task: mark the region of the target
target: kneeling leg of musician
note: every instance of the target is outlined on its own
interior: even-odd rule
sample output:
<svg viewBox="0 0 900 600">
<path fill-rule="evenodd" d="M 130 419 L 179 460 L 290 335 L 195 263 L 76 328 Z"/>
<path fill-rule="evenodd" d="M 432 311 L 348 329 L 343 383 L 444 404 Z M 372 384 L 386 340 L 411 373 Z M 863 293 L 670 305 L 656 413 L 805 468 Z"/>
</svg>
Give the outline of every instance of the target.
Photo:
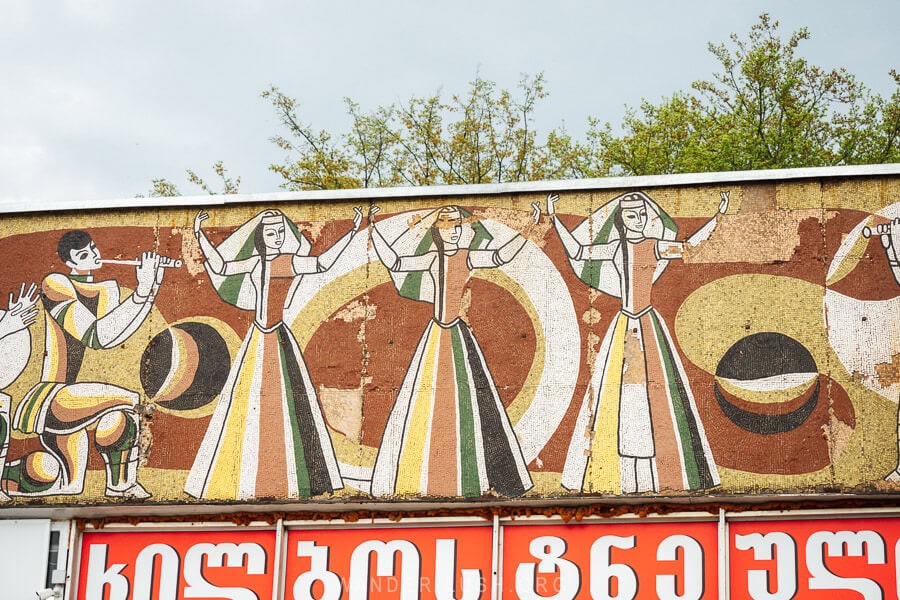
<svg viewBox="0 0 900 600">
<path fill-rule="evenodd" d="M 35 386 L 26 398 L 32 406 L 40 405 L 43 413 L 32 429 L 38 436 L 43 450 L 34 451 L 7 465 L 4 483 L 11 495 L 34 495 L 79 494 L 83 492 L 88 463 L 88 454 L 90 443 L 88 431 L 94 429 L 94 447 L 103 459 L 106 473 L 106 496 L 120 496 L 141 497 L 147 494 L 137 481 L 139 421 L 135 408 L 139 402 L 138 394 L 114 385 L 94 382 L 86 382 L 67 385 Z M 24 425 L 18 421 L 25 417 L 17 412 L 17 425 Z"/>
<path fill-rule="evenodd" d="M 136 269 L 137 286 L 134 293 L 121 302 L 118 283 L 114 280 L 95 281 L 92 273 L 102 265 L 99 252 L 90 237 L 82 232 L 69 232 L 61 238 L 57 254 L 71 270 L 67 275 L 53 273 L 43 279 L 42 288 L 47 340 L 41 381 L 30 390 L 16 409 L 12 424 L 20 431 L 37 435 L 43 448 L 7 464 L 3 477 L 3 485 L 9 495 L 32 495 L 79 494 L 83 492 L 89 451 L 89 430 L 94 430 L 94 446 L 104 461 L 106 473 L 106 496 L 117 497 L 145 498 L 151 496 L 137 481 L 140 421 L 136 409 L 140 399 L 137 393 L 108 383 L 79 381 L 78 376 L 86 350 L 110 349 L 124 342 L 139 328 L 149 314 L 162 278 L 163 271 L 159 256 L 152 252 L 143 253 Z"/>
</svg>

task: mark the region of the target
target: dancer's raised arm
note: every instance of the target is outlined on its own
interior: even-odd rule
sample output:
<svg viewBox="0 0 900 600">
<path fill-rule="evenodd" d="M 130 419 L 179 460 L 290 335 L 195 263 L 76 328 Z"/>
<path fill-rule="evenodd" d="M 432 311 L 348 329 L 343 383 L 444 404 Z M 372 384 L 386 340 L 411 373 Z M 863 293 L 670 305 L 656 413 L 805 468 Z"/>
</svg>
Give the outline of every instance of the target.
<svg viewBox="0 0 900 600">
<path fill-rule="evenodd" d="M 23 282 L 18 298 L 14 298 L 14 293 L 10 293 L 7 311 L 0 311 L 0 338 L 29 327 L 36 321 L 38 312 L 36 302 L 40 297 L 33 282 L 26 291 Z"/>
<path fill-rule="evenodd" d="M 353 237 L 359 229 L 363 216 L 361 207 L 354 207 L 353 227 L 329 248 L 321 254 L 317 256 L 308 256 L 297 254 L 293 257 L 292 264 L 294 273 L 298 275 L 304 274 L 325 272 L 330 269 L 349 244 Z"/>
<path fill-rule="evenodd" d="M 374 218 L 381 208 L 374 204 L 369 211 L 368 220 L 371 227 L 373 244 L 379 259 L 388 270 L 395 272 L 404 272 L 425 271 L 429 269 L 436 256 L 436 252 L 429 252 L 421 255 L 407 256 L 399 256 L 385 239 L 376 226 Z"/>
<path fill-rule="evenodd" d="M 695 247 L 708 240 L 715 229 L 717 225 L 719 215 L 726 213 L 729 205 L 729 191 L 721 191 L 719 208 L 715 215 L 710 219 L 685 241 L 675 241 L 661 240 L 657 242 L 657 253 L 660 259 L 671 260 L 675 260 L 683 258 L 686 248 Z"/>
<path fill-rule="evenodd" d="M 194 219 L 193 231 L 211 271 L 218 275 L 231 275 L 250 272 L 258 262 L 259 258 L 255 256 L 241 261 L 225 261 L 217 249 L 206 236 L 202 229 L 202 222 L 209 218 L 208 212 L 200 210 Z"/>
<path fill-rule="evenodd" d="M 547 213 L 551 218 L 558 235 L 568 257 L 573 260 L 612 260 L 619 245 L 619 240 L 607 243 L 583 245 L 579 242 L 556 215 L 555 206 L 560 198 L 558 194 L 549 194 L 547 198 Z"/>
<path fill-rule="evenodd" d="M 720 202 L 718 210 L 713 217 L 709 220 L 685 241 L 691 246 L 696 246 L 710 237 L 717 224 L 719 215 L 726 213 L 729 205 L 729 191 L 720 191 Z"/>
<path fill-rule="evenodd" d="M 478 268 L 489 268 L 501 266 L 508 263 L 513 260 L 518 253 L 524 246 L 528 239 L 520 233 L 518 233 L 505 244 L 499 248 L 494 250 L 474 250 L 470 251 L 468 258 L 469 267 L 473 269 Z M 540 220 L 541 212 L 539 203 L 535 202 L 531 204 L 533 223 L 529 225 L 529 229 L 534 225 L 538 224 Z"/>
</svg>

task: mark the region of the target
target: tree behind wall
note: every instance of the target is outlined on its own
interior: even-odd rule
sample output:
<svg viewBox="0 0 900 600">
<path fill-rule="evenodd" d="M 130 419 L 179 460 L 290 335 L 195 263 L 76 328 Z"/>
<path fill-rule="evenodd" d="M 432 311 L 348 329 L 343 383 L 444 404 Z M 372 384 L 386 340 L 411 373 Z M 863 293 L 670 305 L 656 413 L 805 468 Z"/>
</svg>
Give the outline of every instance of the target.
<svg viewBox="0 0 900 600">
<path fill-rule="evenodd" d="M 828 70 L 809 64 L 796 50 L 810 35 L 806 28 L 799 29 L 786 40 L 780 38 L 777 23 L 764 13 L 745 39 L 732 35 L 729 44 L 708 44 L 721 69 L 709 80 L 693 82 L 691 91 L 677 93 L 656 105 L 644 100 L 638 110 L 628 110 L 619 136 L 606 124 L 593 119 L 588 134 L 595 161 L 615 173 L 631 175 L 804 167 L 893 162 L 899 161 L 898 140 L 900 133 L 900 90 L 896 89 L 889 100 L 873 93 L 843 68 Z M 900 85 L 896 70 L 890 72 L 896 84 Z"/>
<path fill-rule="evenodd" d="M 522 77 L 515 92 L 500 88 L 492 81 L 476 76 L 465 93 L 445 98 L 439 93 L 365 111 L 355 101 L 344 99 L 351 122 L 350 131 L 341 135 L 318 129 L 302 120 L 298 102 L 273 86 L 262 93 L 279 117 L 283 130 L 271 140 L 286 153 L 284 161 L 268 167 L 283 178 L 282 188 L 296 190 L 419 185 L 494 183 L 550 179 L 886 163 L 900 161 L 900 76 L 892 69 L 895 90 L 888 99 L 872 92 L 843 68 L 825 69 L 809 64 L 797 50 L 811 35 L 804 27 L 781 39 L 778 22 L 763 13 L 744 39 L 733 33 L 728 43 L 708 44 L 719 65 L 718 73 L 656 103 L 644 99 L 638 108 L 627 108 L 621 126 L 615 130 L 609 122 L 589 116 L 586 139 L 577 141 L 560 126 L 541 136 L 535 126 L 536 105 L 547 96 L 543 74 Z M 229 179 L 220 161 L 214 168 L 227 193 L 236 193 L 239 179 Z M 167 179 L 155 180 L 153 195 L 171 195 L 178 190 Z M 193 170 L 187 179 L 208 192 L 213 191 Z"/>
</svg>

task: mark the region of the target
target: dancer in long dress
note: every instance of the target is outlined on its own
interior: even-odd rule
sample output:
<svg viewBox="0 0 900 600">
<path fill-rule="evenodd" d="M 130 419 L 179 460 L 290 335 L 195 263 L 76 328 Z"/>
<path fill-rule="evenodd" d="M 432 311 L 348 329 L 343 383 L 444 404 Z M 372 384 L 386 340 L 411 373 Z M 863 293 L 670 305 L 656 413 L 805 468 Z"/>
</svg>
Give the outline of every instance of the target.
<svg viewBox="0 0 900 600">
<path fill-rule="evenodd" d="M 283 321 L 283 311 L 303 275 L 328 271 L 353 238 L 362 220 L 361 208 L 355 208 L 353 228 L 320 256 L 310 256 L 310 243 L 279 210 L 266 210 L 237 229 L 216 248 L 200 228 L 208 213 L 199 211 L 193 228 L 205 258 L 208 275 L 222 300 L 241 309 L 254 311 L 256 317 L 238 352 L 184 488 L 191 497 L 214 499 L 293 498 L 321 495 L 343 487 L 334 451 L 311 379 L 296 339 Z"/>
<path fill-rule="evenodd" d="M 381 262 L 387 267 L 398 290 L 402 296 L 434 304 L 433 316 L 419 342 L 392 409 L 375 464 L 371 491 L 374 496 L 409 495 L 451 497 L 477 497 L 490 490 L 502 496 L 519 496 L 533 485 L 511 424 L 481 350 L 468 325 L 460 316 L 466 285 L 474 269 L 499 267 L 513 260 L 527 241 L 519 234 L 496 250 L 485 249 L 493 238 L 484 225 L 458 206 L 447 206 L 432 212 L 389 244 L 373 222 L 379 207 L 373 207 L 370 217 L 373 245 Z M 540 207 L 533 204 L 535 223 L 540 216 Z"/>
<path fill-rule="evenodd" d="M 579 278 L 588 285 L 622 300 L 621 310 L 611 323 L 594 362 L 591 382 L 579 412 L 562 476 L 563 487 L 594 493 L 629 493 L 668 490 L 695 490 L 719 485 L 718 475 L 687 377 L 668 327 L 651 303 L 651 289 L 670 261 L 682 258 L 685 250 L 707 239 L 715 227 L 718 215 L 727 211 L 728 193 L 722 192 L 718 213 L 685 242 L 675 241 L 677 225 L 650 197 L 640 191 L 620 195 L 601 207 L 571 233 L 554 213 L 558 195 L 550 194 L 546 207 L 572 266 Z"/>
</svg>

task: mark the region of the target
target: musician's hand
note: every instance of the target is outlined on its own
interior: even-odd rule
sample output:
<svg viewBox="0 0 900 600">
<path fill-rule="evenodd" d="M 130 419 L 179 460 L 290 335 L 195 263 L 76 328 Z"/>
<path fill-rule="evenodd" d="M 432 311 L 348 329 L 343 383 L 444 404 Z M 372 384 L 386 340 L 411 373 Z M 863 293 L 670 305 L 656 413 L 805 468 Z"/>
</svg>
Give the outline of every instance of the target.
<svg viewBox="0 0 900 600">
<path fill-rule="evenodd" d="M 136 268 L 137 287 L 136 292 L 139 296 L 145 297 L 149 297 L 153 291 L 154 283 L 162 279 L 160 264 L 160 257 L 156 252 L 149 251 L 141 254 L 139 259 L 140 263 Z"/>
<path fill-rule="evenodd" d="M 209 217 L 208 213 L 201 209 L 196 216 L 194 220 L 193 229 L 195 236 L 199 236 L 201 230 L 202 222 L 208 219 Z"/>
<path fill-rule="evenodd" d="M 886 224 L 880 224 L 875 227 L 875 233 L 879 235 L 882 245 L 888 254 L 889 259 L 895 261 L 900 259 L 900 218 L 896 218 Z"/>
</svg>

